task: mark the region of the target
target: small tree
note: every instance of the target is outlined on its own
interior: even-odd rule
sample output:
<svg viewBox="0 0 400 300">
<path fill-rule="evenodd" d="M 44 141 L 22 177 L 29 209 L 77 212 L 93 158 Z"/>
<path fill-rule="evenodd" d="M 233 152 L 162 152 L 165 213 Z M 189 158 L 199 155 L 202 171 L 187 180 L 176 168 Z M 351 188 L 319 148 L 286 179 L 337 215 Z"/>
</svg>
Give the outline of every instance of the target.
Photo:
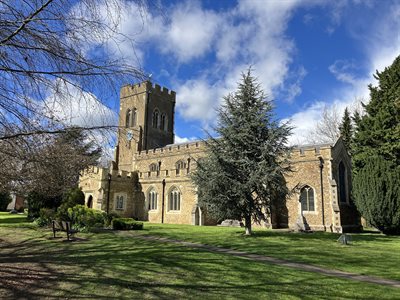
<svg viewBox="0 0 400 300">
<path fill-rule="evenodd" d="M 350 148 L 352 137 L 353 132 L 351 119 L 349 111 L 347 107 L 346 108 L 343 116 L 341 125 L 339 127 L 340 135 L 342 138 L 347 151 L 350 151 Z"/>
<path fill-rule="evenodd" d="M 206 143 L 208 151 L 208 157 L 198 162 L 198 167 L 192 176 L 194 183 L 198 186 L 199 204 L 207 209 L 208 213 L 218 219 L 234 218 L 245 221 L 246 234 L 251 234 L 252 220 L 259 222 L 264 221 L 269 214 L 271 205 L 275 202 L 282 203 L 289 192 L 285 183 L 284 174 L 291 170 L 286 156 L 290 149 L 287 145 L 287 139 L 292 129 L 285 124 L 281 124 L 273 118 L 273 107 L 271 101 L 267 101 L 263 91 L 250 71 L 242 75 L 242 80 L 236 92 L 225 97 L 225 103 L 218 112 L 218 124 L 215 129 L 219 136 L 218 138 L 209 137 Z"/>
</svg>

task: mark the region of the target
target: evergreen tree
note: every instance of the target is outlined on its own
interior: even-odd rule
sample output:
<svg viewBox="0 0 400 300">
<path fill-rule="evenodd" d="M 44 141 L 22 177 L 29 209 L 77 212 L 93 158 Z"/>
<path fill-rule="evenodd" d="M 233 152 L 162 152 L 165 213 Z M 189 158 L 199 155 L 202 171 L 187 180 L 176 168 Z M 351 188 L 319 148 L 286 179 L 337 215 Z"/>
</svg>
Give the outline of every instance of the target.
<svg viewBox="0 0 400 300">
<path fill-rule="evenodd" d="M 387 228 L 390 228 L 390 232 L 400 232 L 400 224 L 397 219 L 385 216 L 396 215 L 400 208 L 400 201 L 398 189 L 400 185 L 400 69 L 400 56 L 395 59 L 391 66 L 386 68 L 383 72 L 377 72 L 376 77 L 379 86 L 374 87 L 370 84 L 370 102 L 364 106 L 366 112 L 356 123 L 356 129 L 353 146 L 354 197 L 356 205 L 366 220 L 380 229 L 388 232 Z M 360 184 L 365 180 L 370 184 Z"/>
<path fill-rule="evenodd" d="M 350 114 L 347 107 L 346 106 L 342 120 L 342 121 L 339 127 L 340 135 L 342 138 L 345 146 L 348 152 L 349 151 L 350 153 L 350 149 L 353 131 L 352 129 L 352 125 L 351 121 Z"/>
<path fill-rule="evenodd" d="M 400 234 L 400 171 L 399 166 L 394 165 L 394 162 L 385 160 L 382 156 L 373 156 L 366 159 L 364 166 L 359 171 L 353 182 L 353 194 L 356 200 L 356 204 L 364 218 L 373 226 L 385 233 L 390 234 Z"/>
<path fill-rule="evenodd" d="M 207 208 L 207 212 L 219 220 L 226 219 L 233 219 L 244 220 L 245 224 L 246 234 L 251 234 L 252 220 L 259 222 L 265 220 L 270 211 L 270 207 L 284 202 L 289 191 L 283 175 L 291 170 L 286 158 L 290 149 L 287 145 L 287 138 L 290 134 L 291 128 L 274 120 L 272 102 L 266 100 L 265 94 L 249 70 L 246 74 L 242 74 L 242 80 L 236 92 L 225 97 L 225 103 L 218 112 L 218 124 L 215 130 L 219 136 L 218 138 L 209 137 L 206 143 L 208 151 L 208 157 L 198 161 L 198 167 L 191 177 L 198 188 L 199 204 Z"/>
</svg>

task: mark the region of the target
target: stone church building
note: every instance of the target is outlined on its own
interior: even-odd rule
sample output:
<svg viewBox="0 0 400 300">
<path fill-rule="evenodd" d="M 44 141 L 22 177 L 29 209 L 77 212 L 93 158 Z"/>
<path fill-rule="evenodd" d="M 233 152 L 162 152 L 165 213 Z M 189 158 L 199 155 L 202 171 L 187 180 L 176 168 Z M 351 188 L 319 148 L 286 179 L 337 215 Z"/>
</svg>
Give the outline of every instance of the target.
<svg viewBox="0 0 400 300">
<path fill-rule="evenodd" d="M 81 173 L 79 185 L 85 195 L 86 206 L 101 210 L 156 223 L 190 224 L 197 225 L 215 225 L 216 223 L 198 203 L 196 189 L 190 179 L 189 174 L 196 169 L 196 161 L 207 155 L 204 141 L 195 141 L 183 144 L 174 144 L 174 117 L 176 93 L 151 82 L 147 81 L 139 84 L 122 86 L 120 96 L 118 142 L 115 152 L 115 157 L 110 168 L 92 167 Z M 339 232 L 351 231 L 360 228 L 360 218 L 350 198 L 351 182 L 351 166 L 349 157 L 340 138 L 335 144 L 297 146 L 292 152 L 291 156 L 294 172 L 286 176 L 287 185 L 290 189 L 298 186 L 297 192 L 287 199 L 286 204 L 278 209 L 272 208 L 270 217 L 266 223 L 258 225 L 274 228 L 301 228 Z"/>
</svg>

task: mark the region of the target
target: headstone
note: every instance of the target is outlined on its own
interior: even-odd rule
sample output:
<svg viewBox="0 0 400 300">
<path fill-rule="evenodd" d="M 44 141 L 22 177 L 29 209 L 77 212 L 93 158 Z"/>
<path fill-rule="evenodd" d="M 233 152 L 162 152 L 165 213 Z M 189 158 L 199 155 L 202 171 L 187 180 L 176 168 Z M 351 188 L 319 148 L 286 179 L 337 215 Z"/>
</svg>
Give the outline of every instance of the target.
<svg viewBox="0 0 400 300">
<path fill-rule="evenodd" d="M 227 219 L 223 221 L 219 226 L 232 227 L 242 227 L 242 223 L 239 221 L 237 220 Z"/>
<path fill-rule="evenodd" d="M 348 245 L 351 244 L 351 236 L 346 234 L 342 234 L 338 239 L 337 241 L 342 244 L 344 245 Z"/>
</svg>

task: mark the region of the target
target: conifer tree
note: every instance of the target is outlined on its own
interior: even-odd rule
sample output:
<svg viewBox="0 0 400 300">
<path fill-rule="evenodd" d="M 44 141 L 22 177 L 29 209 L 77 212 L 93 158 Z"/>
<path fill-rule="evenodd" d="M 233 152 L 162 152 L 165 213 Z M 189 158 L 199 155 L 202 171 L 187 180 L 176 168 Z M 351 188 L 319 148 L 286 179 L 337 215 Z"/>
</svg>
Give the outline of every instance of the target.
<svg viewBox="0 0 400 300">
<path fill-rule="evenodd" d="M 376 77 L 379 86 L 374 87 L 370 84 L 370 102 L 364 106 L 366 114 L 357 121 L 353 147 L 354 199 L 358 209 L 366 220 L 384 232 L 393 233 L 400 233 L 400 217 L 396 217 L 400 211 L 400 194 L 399 189 L 400 181 L 400 61 L 400 56 L 395 59 L 391 66 L 386 68 L 383 72 L 377 72 Z M 393 218 L 387 216 L 394 216 Z"/>
<path fill-rule="evenodd" d="M 353 131 L 352 129 L 352 125 L 351 121 L 350 114 L 347 107 L 346 106 L 342 120 L 341 124 L 339 127 L 340 135 L 342 138 L 347 151 L 350 151 L 350 147 L 352 138 Z"/>
<path fill-rule="evenodd" d="M 265 221 L 272 205 L 278 205 L 284 201 L 289 192 L 283 175 L 290 171 L 290 166 L 286 158 L 290 149 L 287 145 L 287 139 L 292 129 L 287 124 L 281 124 L 274 118 L 272 102 L 267 100 L 263 91 L 257 81 L 251 74 L 251 69 L 242 76 L 236 92 L 225 97 L 225 103 L 218 112 L 218 123 L 215 130 L 219 137 L 215 138 L 210 136 L 206 143 L 208 151 L 208 157 L 198 161 L 198 167 L 191 177 L 198 188 L 199 204 L 218 220 L 229 219 L 244 220 L 246 233 L 251 235 L 252 221 Z"/>
</svg>

